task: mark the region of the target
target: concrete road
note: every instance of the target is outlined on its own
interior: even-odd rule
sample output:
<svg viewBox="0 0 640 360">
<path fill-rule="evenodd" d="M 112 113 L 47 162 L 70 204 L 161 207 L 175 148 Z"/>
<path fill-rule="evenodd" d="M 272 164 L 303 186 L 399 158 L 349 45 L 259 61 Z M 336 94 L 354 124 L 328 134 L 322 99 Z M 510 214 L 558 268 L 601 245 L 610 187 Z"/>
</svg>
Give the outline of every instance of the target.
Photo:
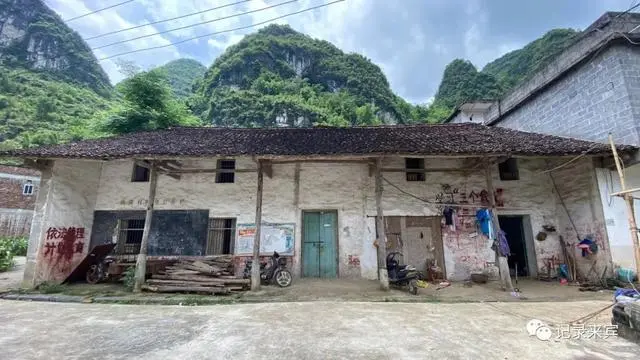
<svg viewBox="0 0 640 360">
<path fill-rule="evenodd" d="M 0 358 L 5 359 L 346 359 L 423 359 L 431 358 L 464 359 L 640 359 L 640 347 L 617 337 L 587 339 L 542 341 L 527 334 L 525 326 L 530 318 L 561 324 L 603 307 L 607 302 L 522 303 L 411 304 L 393 303 L 316 302 L 224 305 L 203 307 L 73 304 L 0 301 Z M 592 321 L 603 324 L 608 321 L 609 311 Z"/>
</svg>

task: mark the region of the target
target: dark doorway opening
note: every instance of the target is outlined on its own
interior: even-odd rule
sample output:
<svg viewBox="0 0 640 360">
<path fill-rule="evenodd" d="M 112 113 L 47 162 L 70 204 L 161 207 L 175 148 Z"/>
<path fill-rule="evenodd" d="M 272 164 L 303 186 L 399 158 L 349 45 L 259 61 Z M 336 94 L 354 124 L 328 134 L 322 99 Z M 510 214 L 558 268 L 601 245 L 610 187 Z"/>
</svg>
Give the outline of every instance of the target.
<svg viewBox="0 0 640 360">
<path fill-rule="evenodd" d="M 517 275 L 522 277 L 531 276 L 532 272 L 529 267 L 530 263 L 527 250 L 527 244 L 525 236 L 525 229 L 523 216 L 499 216 L 499 221 L 500 227 L 505 233 L 510 249 L 511 254 L 508 258 L 508 262 L 510 273 L 512 276 L 516 274 L 516 267 L 517 269 Z"/>
</svg>

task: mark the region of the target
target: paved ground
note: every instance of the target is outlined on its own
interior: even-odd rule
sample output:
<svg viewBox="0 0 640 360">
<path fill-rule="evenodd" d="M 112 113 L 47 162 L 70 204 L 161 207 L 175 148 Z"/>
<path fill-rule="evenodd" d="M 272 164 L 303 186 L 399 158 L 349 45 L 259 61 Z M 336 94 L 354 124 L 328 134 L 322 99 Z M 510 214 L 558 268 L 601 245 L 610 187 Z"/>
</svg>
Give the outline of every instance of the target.
<svg viewBox="0 0 640 360">
<path fill-rule="evenodd" d="M 606 290 L 593 292 L 589 291 L 579 291 L 579 286 L 561 285 L 557 282 L 546 282 L 529 279 L 520 279 L 518 286 L 521 292 L 521 298 L 512 297 L 509 292 L 501 291 L 499 282 L 493 281 L 486 284 L 474 284 L 470 287 L 465 287 L 462 282 L 454 282 L 448 287 L 438 290 L 438 285 L 430 284 L 427 288 L 419 289 L 418 296 L 410 295 L 406 289 L 394 289 L 390 292 L 381 291 L 378 281 L 339 279 L 319 279 L 306 278 L 295 280 L 293 286 L 286 288 L 281 288 L 274 286 L 263 286 L 261 291 L 257 293 L 250 292 L 243 295 L 245 299 L 257 298 L 269 301 L 332 301 L 338 299 L 344 301 L 378 301 L 386 299 L 390 301 L 422 301 L 467 302 L 494 301 L 504 302 L 511 301 L 521 302 L 526 301 L 574 301 L 597 300 L 611 300 L 614 292 Z"/>
<path fill-rule="evenodd" d="M 559 324 L 570 321 L 607 305 L 605 301 L 542 303 L 463 303 L 459 304 L 324 302 L 244 304 L 201 307 L 40 303 L 0 301 L 0 355 L 7 359 L 120 359 L 125 358 L 148 359 L 396 359 L 457 358 L 482 359 L 631 359 L 640 357 L 640 347 L 619 338 L 542 341 L 527 335 L 525 325 L 531 317 Z M 606 325 L 609 316 L 607 312 L 591 321 Z"/>
<path fill-rule="evenodd" d="M 9 271 L 0 273 L 0 291 L 8 289 L 16 288 L 20 287 L 21 283 L 23 279 L 23 275 L 26 261 L 26 257 L 14 257 L 15 266 Z"/>
</svg>

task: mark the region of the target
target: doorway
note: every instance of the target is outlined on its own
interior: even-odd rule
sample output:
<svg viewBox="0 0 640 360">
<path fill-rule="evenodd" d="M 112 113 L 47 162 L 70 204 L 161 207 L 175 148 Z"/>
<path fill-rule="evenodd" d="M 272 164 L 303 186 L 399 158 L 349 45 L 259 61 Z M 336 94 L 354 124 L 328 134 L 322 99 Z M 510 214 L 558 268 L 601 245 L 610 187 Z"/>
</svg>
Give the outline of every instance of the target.
<svg viewBox="0 0 640 360">
<path fill-rule="evenodd" d="M 499 220 L 500 228 L 505 232 L 511 254 L 508 258 L 508 264 L 510 273 L 513 277 L 516 273 L 516 268 L 518 277 L 532 277 L 537 276 L 537 264 L 535 256 L 535 251 L 531 229 L 530 219 L 528 215 L 500 215 Z"/>
<path fill-rule="evenodd" d="M 337 211 L 303 211 L 302 235 L 303 248 L 302 251 L 302 273 L 304 277 L 335 278 L 338 272 L 337 261 L 338 254 L 337 249 Z"/>
</svg>

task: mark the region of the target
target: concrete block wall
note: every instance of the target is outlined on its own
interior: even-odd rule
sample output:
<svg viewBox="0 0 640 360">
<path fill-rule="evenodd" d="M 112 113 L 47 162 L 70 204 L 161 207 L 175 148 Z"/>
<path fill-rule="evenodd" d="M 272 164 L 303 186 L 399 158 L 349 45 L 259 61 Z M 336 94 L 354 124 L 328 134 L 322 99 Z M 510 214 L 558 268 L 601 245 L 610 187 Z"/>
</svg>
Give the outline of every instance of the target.
<svg viewBox="0 0 640 360">
<path fill-rule="evenodd" d="M 591 140 L 606 143 L 608 134 L 612 133 L 616 142 L 635 145 L 640 144 L 640 124 L 636 119 L 640 114 L 640 51 L 626 46 L 618 45 L 607 49 L 524 104 L 504 117 L 494 125 L 521 130 Z"/>
<path fill-rule="evenodd" d="M 635 13 L 629 13 L 619 16 L 615 13 L 606 13 L 581 34 L 581 38 L 567 48 L 552 62 L 521 85 L 514 89 L 504 97 L 500 102 L 493 105 L 489 110 L 487 116 L 487 121 L 489 124 L 513 108 L 523 100 L 533 93 L 537 91 L 551 82 L 561 73 L 582 61 L 590 55 L 594 49 L 608 42 L 612 37 L 617 36 L 616 32 L 628 32 L 640 25 L 640 15 Z"/>
</svg>

